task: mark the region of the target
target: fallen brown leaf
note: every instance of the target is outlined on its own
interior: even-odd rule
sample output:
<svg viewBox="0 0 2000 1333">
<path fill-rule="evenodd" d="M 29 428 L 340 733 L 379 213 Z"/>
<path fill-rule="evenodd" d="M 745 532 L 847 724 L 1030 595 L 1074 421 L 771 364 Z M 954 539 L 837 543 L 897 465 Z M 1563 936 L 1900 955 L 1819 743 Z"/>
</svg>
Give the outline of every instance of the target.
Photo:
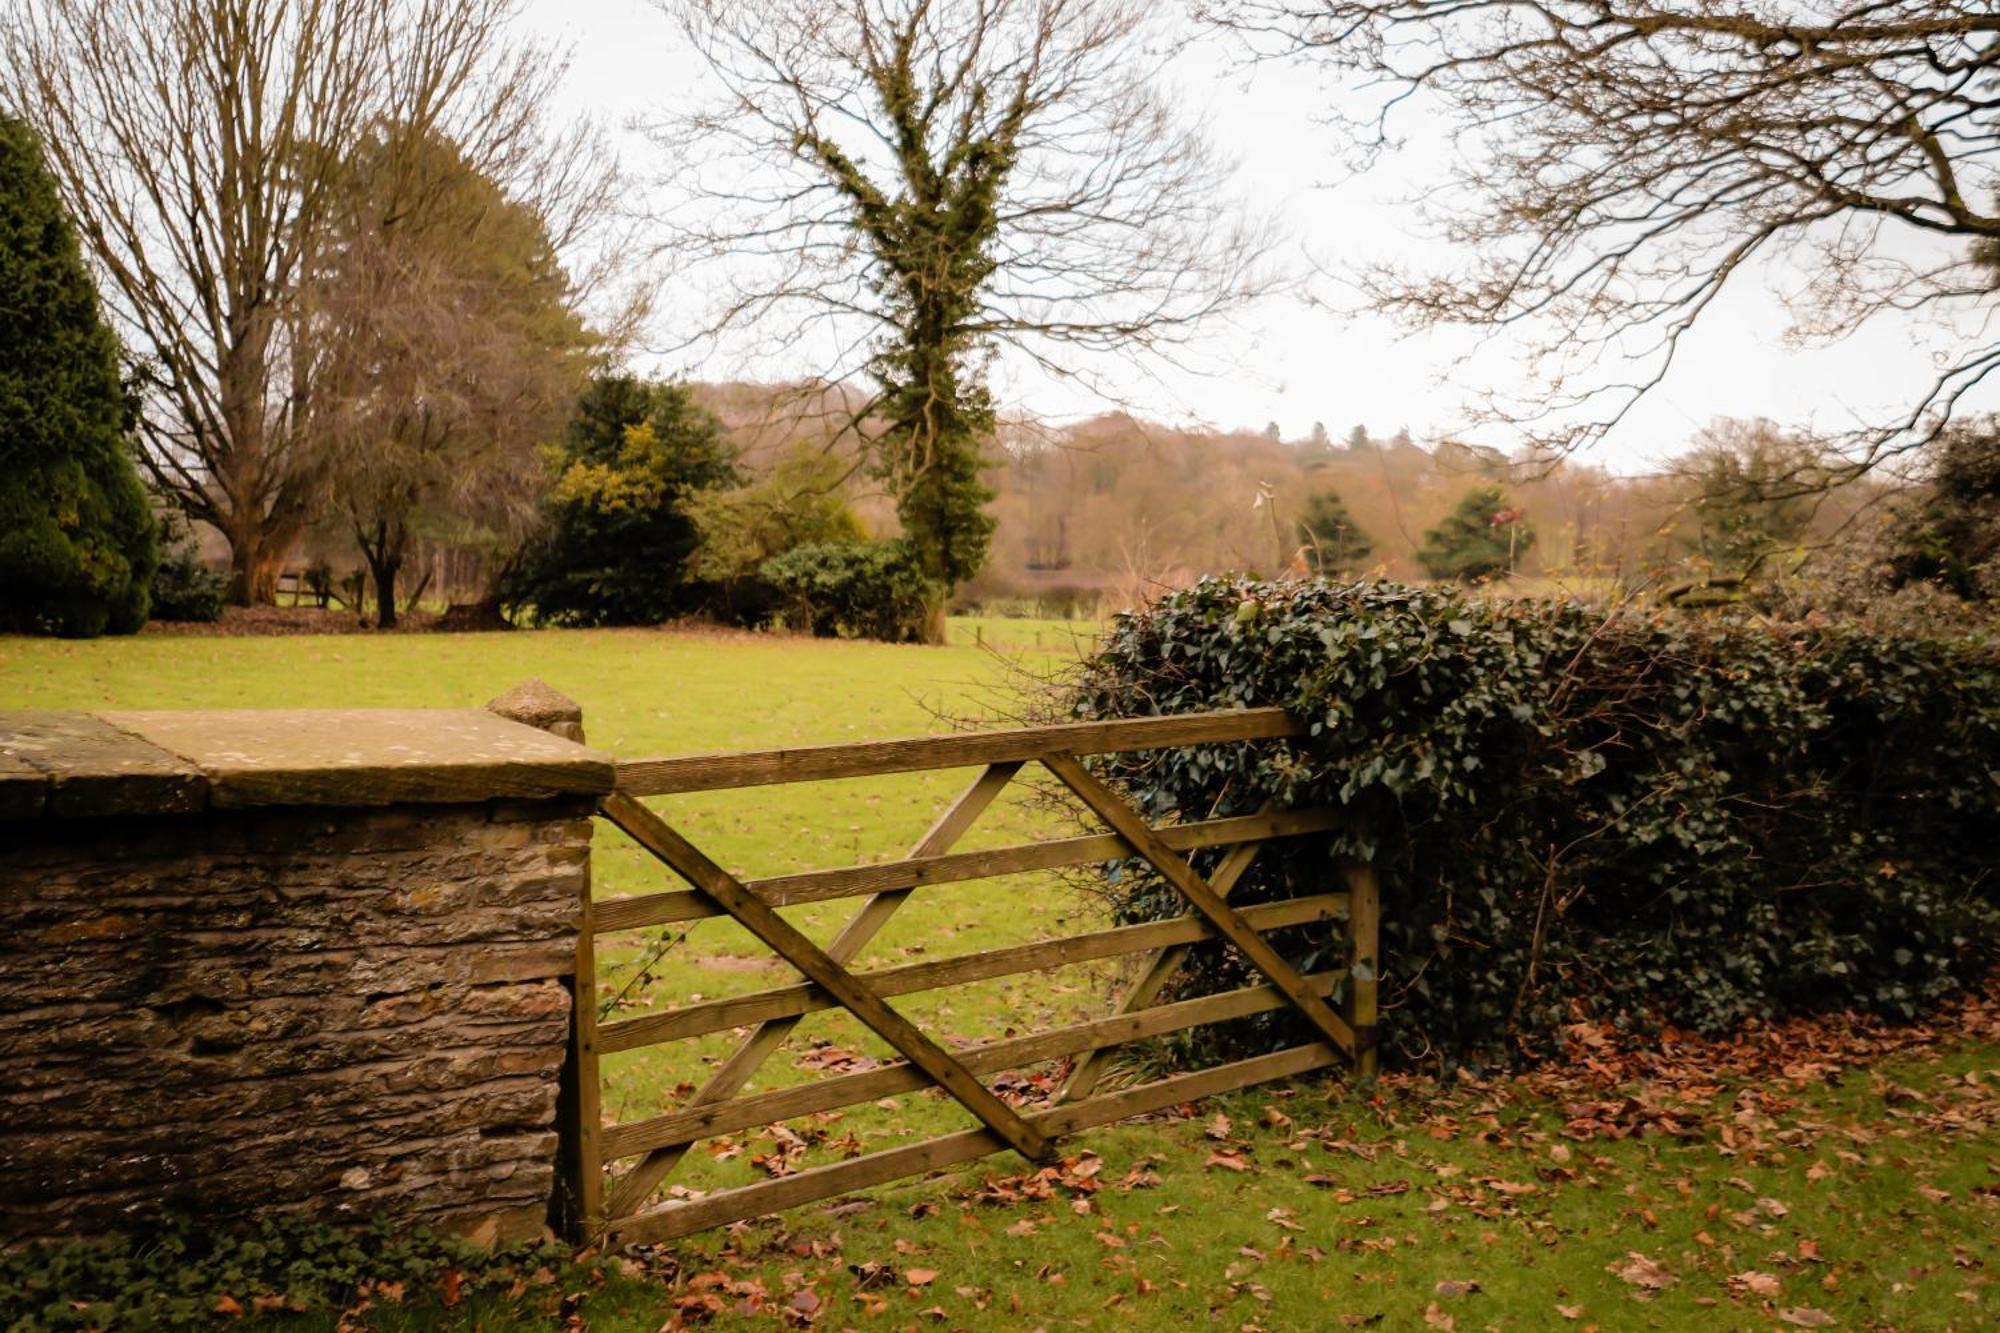
<svg viewBox="0 0 2000 1333">
<path fill-rule="evenodd" d="M 1641 1253 L 1629 1251 L 1626 1259 L 1606 1265 L 1606 1270 L 1630 1285 L 1650 1291 L 1656 1291 L 1673 1284 L 1677 1279 L 1657 1261 Z"/>
</svg>

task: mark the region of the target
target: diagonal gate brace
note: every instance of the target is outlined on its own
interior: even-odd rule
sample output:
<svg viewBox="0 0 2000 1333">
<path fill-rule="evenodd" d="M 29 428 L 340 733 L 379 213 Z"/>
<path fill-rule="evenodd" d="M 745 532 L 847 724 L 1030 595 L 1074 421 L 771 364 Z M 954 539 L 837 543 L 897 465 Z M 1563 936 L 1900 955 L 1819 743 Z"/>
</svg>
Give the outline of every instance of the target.
<svg viewBox="0 0 2000 1333">
<path fill-rule="evenodd" d="M 948 851 L 999 795 L 1023 765 L 1012 761 L 989 766 L 947 809 L 907 854 L 912 858 L 938 855 Z M 706 1082 L 688 1102 L 691 1107 L 727 1100 L 739 1092 L 803 1020 L 797 1017 L 771 1020 L 759 1025 L 730 1058 Z M 614 1188 L 608 1215 L 619 1218 L 635 1212 L 675 1169 L 691 1145 L 681 1144 L 654 1150 L 621 1177 Z M 838 963 L 849 964 L 888 922 L 914 890 L 898 889 L 873 895 L 826 947 L 826 953 Z"/>
<path fill-rule="evenodd" d="M 1091 775 L 1073 757 L 1054 754 L 1044 756 L 1040 762 L 1185 897 L 1192 907 L 1339 1049 L 1351 1055 L 1358 1049 L 1355 1030 L 1231 907 L 1187 861 L 1166 845 L 1135 809 Z"/>
<path fill-rule="evenodd" d="M 891 1045 L 1009 1145 L 1033 1162 L 1047 1156 L 1049 1138 L 1004 1104 L 957 1061 L 763 901 L 632 796 L 615 793 L 603 798 L 599 809 L 633 839 L 721 906 L 729 915 Z"/>
<path fill-rule="evenodd" d="M 1180 971 L 1190 946 L 1181 943 L 1152 952 L 1138 975 L 1122 996 L 1115 1011 L 1123 1015 L 1148 1008 Z M 1107 1054 L 1106 1048 L 1082 1053 L 1076 1059 L 1057 1100 L 1076 1101 L 1090 1096 L 1103 1076 Z M 1226 900 L 1264 847 L 1262 842 L 1239 843 L 1229 850 L 1209 880 L 1218 897 Z M 1272 807 L 1268 804 L 1258 813 L 1268 813 Z"/>
</svg>

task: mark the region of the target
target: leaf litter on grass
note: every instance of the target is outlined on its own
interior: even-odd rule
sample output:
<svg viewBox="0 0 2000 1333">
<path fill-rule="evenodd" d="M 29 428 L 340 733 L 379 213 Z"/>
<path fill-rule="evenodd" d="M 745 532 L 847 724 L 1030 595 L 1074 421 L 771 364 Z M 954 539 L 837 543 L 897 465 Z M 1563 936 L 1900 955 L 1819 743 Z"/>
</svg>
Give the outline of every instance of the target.
<svg viewBox="0 0 2000 1333">
<path fill-rule="evenodd" d="M 1971 996 L 1924 1024 L 1898 1028 L 1842 1014 L 1753 1028 L 1724 1042 L 1671 1033 L 1652 1048 L 1601 1030 L 1575 1032 L 1571 1061 L 1515 1074 L 1441 1079 L 1391 1073 L 1365 1091 L 1277 1097 L 1271 1088 L 1176 1110 L 1114 1133 L 1121 1148 L 1085 1149 L 1024 1172 L 986 1169 L 916 1208 L 869 1206 L 843 1213 L 828 1256 L 817 1262 L 788 1250 L 823 1224 L 810 1213 L 736 1230 L 715 1257 L 761 1275 L 793 1273 L 816 1293 L 818 1314 L 761 1311 L 782 1324 L 1137 1327 L 1186 1318 L 1230 1328 L 1631 1326 L 1649 1306 L 1669 1321 L 1752 1327 L 1983 1327 L 1994 1233 L 2000 1230 L 2000 1162 L 1990 1150 L 2000 1111 L 2000 1005 Z M 1908 1228 L 1902 1256 L 1880 1254 L 1881 1228 Z"/>
</svg>

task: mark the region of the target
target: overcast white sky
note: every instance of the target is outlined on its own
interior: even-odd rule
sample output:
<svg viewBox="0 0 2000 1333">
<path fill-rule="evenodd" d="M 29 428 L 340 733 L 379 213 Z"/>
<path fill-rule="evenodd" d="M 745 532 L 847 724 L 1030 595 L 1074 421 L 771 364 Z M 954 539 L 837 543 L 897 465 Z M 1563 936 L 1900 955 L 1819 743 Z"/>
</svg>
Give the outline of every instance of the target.
<svg viewBox="0 0 2000 1333">
<path fill-rule="evenodd" d="M 1470 364 L 1453 364 L 1473 343 L 1463 334 L 1405 337 L 1383 320 L 1343 313 L 1352 301 L 1337 282 L 1319 278 L 1309 300 L 1280 299 L 1211 334 L 1203 350 L 1226 373 L 1168 379 L 1111 366 L 1105 373 L 1137 412 L 1160 421 L 1257 428 L 1274 419 L 1289 438 L 1304 436 L 1320 420 L 1337 439 L 1358 421 L 1382 436 L 1404 425 L 1421 439 L 1462 431 L 1466 403 L 1482 388 L 1519 382 L 1522 371 L 1505 345 L 1486 347 Z M 1177 64 L 1178 97 L 1240 164 L 1238 189 L 1256 208 L 1278 217 L 1300 270 L 1331 262 L 1388 260 L 1432 265 L 1449 256 L 1437 240 L 1413 232 L 1417 220 L 1405 201 L 1441 178 L 1440 144 L 1424 142 L 1421 121 L 1411 147 L 1362 178 L 1344 178 L 1329 130 L 1314 121 L 1328 94 L 1317 71 L 1295 66 L 1244 67 L 1224 39 L 1202 32 Z M 1849 425 L 1854 414 L 1912 401 L 1952 334 L 1932 326 L 1888 319 L 1832 348 L 1792 352 L 1782 343 L 1788 320 L 1778 291 L 1789 275 L 1771 272 L 1741 285 L 1707 313 L 1669 378 L 1592 457 L 1618 470 L 1639 470 L 1682 447 L 1698 427 L 1716 416 L 1767 416 L 1786 424 Z M 572 49 L 568 111 L 590 115 L 613 129 L 703 85 L 706 73 L 647 0 L 528 0 L 529 23 Z M 997 388 L 1005 400 L 1057 419 L 1103 411 L 1104 401 L 1015 367 L 1002 366 Z M 653 358 L 647 369 L 695 376 L 780 379 L 809 367 Z M 621 157 L 641 181 L 672 173 L 641 137 L 619 132 Z M 699 317 L 666 304 L 657 334 L 662 347 L 687 334 Z M 1504 448 L 1512 441 L 1488 432 L 1479 437 Z"/>
</svg>

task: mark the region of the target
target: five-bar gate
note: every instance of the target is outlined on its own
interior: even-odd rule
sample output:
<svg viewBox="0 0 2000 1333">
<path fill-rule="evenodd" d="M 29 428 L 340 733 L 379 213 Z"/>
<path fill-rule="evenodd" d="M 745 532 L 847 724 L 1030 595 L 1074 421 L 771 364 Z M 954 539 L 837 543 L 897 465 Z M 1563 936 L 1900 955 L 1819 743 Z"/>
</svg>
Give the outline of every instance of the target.
<svg viewBox="0 0 2000 1333">
<path fill-rule="evenodd" d="M 1059 1137 L 1200 1097 L 1314 1070 L 1351 1056 L 1364 1074 L 1373 1068 L 1379 887 L 1367 865 L 1346 865 L 1342 890 L 1238 910 L 1228 903 L 1234 887 L 1268 840 L 1334 830 L 1342 817 L 1322 807 L 1155 826 L 1081 764 L 1082 755 L 1298 737 L 1302 726 L 1279 708 L 1116 720 L 905 740 L 623 762 L 600 812 L 684 881 L 685 887 L 583 905 L 564 1166 L 576 1229 L 622 1243 L 666 1239 L 1010 1150 L 1040 1161 Z M 902 860 L 745 881 L 722 868 L 639 797 L 975 766 L 984 769 Z M 1141 857 L 1187 901 L 1186 916 L 867 972 L 849 965 L 911 895 L 923 887 L 1118 859 Z M 645 1206 L 699 1140 L 932 1086 L 976 1116 L 979 1127 L 649 1209 Z M 733 918 L 802 976 L 800 984 L 705 1001 L 599 1025 L 595 989 L 596 940 L 609 933 L 721 915 Z M 891 1006 L 890 997 L 1135 953 L 1146 955 L 1135 980 L 1107 1016 L 948 1051 Z M 1102 1053 L 1122 1043 L 1288 1007 L 1305 1016 L 1316 1040 L 1253 1058 L 1099 1094 Z M 629 1123 L 602 1124 L 598 1066 L 601 1055 L 743 1028 L 749 1035 L 680 1109 Z M 1027 763 L 1041 764 L 1110 831 L 964 853 L 951 849 Z M 748 1095 L 743 1090 L 808 1013 L 842 1007 L 904 1057 L 898 1063 Z M 1225 939 L 1263 979 L 1263 985 L 1157 1005 L 1191 943 Z M 1348 954 L 1341 969 L 1302 976 L 1267 943 L 1262 933 L 1285 927 L 1344 920 Z M 1000 1101 L 979 1077 L 1071 1055 L 1076 1061 L 1053 1104 L 1026 1113 Z M 847 898 L 865 900 L 828 944 L 815 944 L 777 912 L 782 906 Z M 1209 876 L 1194 870 L 1187 852 L 1226 848 Z M 606 1164 L 632 1163 L 607 1183 Z"/>
</svg>

